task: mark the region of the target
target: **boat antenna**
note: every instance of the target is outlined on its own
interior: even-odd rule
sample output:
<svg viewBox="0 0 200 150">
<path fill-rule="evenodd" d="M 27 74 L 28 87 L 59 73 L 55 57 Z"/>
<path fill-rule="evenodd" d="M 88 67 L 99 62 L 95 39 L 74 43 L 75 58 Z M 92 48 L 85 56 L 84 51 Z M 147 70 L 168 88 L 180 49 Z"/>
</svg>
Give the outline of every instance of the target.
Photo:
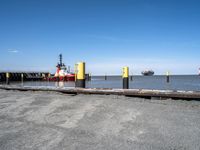
<svg viewBox="0 0 200 150">
<path fill-rule="evenodd" d="M 59 55 L 60 60 L 60 64 L 62 67 L 62 54 Z"/>
</svg>

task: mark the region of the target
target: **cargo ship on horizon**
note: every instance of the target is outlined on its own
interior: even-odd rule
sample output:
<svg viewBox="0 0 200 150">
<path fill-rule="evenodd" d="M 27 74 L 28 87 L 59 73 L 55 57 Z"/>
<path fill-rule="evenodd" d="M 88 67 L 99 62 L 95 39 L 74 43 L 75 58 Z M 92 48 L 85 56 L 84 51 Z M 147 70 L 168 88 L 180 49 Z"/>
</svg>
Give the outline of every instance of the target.
<svg viewBox="0 0 200 150">
<path fill-rule="evenodd" d="M 199 70 L 198 74 L 200 77 L 200 67 Z"/>
<path fill-rule="evenodd" d="M 141 72 L 142 75 L 147 76 L 153 76 L 154 75 L 154 71 L 152 70 L 145 70 Z"/>
</svg>

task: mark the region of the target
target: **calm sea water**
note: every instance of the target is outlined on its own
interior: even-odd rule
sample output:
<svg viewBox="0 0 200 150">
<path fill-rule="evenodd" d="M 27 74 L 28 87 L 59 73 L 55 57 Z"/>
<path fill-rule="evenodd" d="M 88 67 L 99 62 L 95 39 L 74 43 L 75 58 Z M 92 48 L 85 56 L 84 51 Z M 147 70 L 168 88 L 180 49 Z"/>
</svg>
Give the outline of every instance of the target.
<svg viewBox="0 0 200 150">
<path fill-rule="evenodd" d="M 178 75 L 170 76 L 170 83 L 166 83 L 166 76 L 158 76 L 154 75 L 156 76 L 133 76 L 133 80 L 129 82 L 129 88 L 144 89 L 154 89 L 165 90 L 163 89 L 170 90 L 187 90 L 200 91 L 200 76 L 196 75 Z M 122 80 L 121 76 L 107 76 L 107 80 L 105 80 L 104 76 L 93 76 L 91 81 L 86 81 L 86 87 L 89 88 L 122 88 Z M 33 81 L 35 82 L 24 82 L 23 85 L 26 86 L 45 86 L 64 87 L 73 87 L 75 86 L 74 82 L 42 82 L 44 81 L 37 82 Z M 16 85 L 21 85 L 21 83 L 19 82 L 11 83 L 11 84 Z"/>
</svg>

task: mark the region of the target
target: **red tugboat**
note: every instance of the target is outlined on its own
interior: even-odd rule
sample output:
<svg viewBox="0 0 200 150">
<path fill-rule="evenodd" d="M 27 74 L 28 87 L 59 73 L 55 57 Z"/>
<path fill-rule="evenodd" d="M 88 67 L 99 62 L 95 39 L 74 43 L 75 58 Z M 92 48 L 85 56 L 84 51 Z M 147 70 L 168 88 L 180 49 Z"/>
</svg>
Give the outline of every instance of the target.
<svg viewBox="0 0 200 150">
<path fill-rule="evenodd" d="M 57 67 L 56 73 L 55 73 L 54 77 L 49 80 L 56 81 L 75 81 L 75 74 L 71 72 L 70 71 L 70 67 L 67 69 L 65 65 L 62 61 L 62 54 L 60 54 L 59 56 L 60 62 L 57 64 L 56 68 Z"/>
</svg>

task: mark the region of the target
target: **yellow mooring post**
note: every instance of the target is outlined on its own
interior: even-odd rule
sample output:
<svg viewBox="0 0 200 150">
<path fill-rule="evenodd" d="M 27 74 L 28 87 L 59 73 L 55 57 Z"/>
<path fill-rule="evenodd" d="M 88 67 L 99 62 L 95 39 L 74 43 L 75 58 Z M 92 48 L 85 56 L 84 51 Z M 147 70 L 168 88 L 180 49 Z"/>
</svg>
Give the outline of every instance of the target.
<svg viewBox="0 0 200 150">
<path fill-rule="evenodd" d="M 6 84 L 8 85 L 10 82 L 9 83 L 10 73 L 7 72 L 6 75 Z"/>
<path fill-rule="evenodd" d="M 129 89 L 129 68 L 127 67 L 123 67 L 123 76 L 122 74 L 123 82 L 123 89 Z"/>
<path fill-rule="evenodd" d="M 166 82 L 169 83 L 170 81 L 169 76 L 170 74 L 168 70 L 166 73 Z"/>
<path fill-rule="evenodd" d="M 75 84 L 75 86 L 81 88 L 85 88 L 85 62 L 79 62 L 77 65 L 77 78 Z"/>
</svg>

